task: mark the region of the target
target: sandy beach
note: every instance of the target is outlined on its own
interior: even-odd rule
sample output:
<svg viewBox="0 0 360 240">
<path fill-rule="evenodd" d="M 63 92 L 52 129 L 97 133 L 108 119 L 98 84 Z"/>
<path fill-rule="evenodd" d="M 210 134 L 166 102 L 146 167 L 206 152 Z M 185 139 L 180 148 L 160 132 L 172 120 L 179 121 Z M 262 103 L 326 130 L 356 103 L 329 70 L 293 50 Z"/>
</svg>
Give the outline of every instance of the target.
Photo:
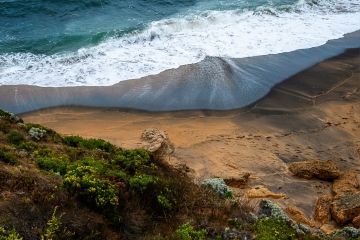
<svg viewBox="0 0 360 240">
<path fill-rule="evenodd" d="M 331 184 L 326 181 L 301 179 L 291 175 L 287 168 L 291 162 L 334 159 L 342 171 L 352 169 L 360 175 L 360 73 L 359 69 L 360 61 L 359 49 L 352 49 L 341 55 L 327 60 L 299 73 L 274 87 L 267 96 L 246 108 L 224 111 L 194 110 L 189 111 L 153 112 L 114 108 L 98 108 L 71 106 L 50 108 L 22 114 L 23 121 L 37 123 L 51 128 L 64 135 L 80 135 L 87 138 L 102 138 L 125 149 L 129 149 L 141 147 L 141 133 L 148 128 L 157 128 L 165 131 L 176 149 L 171 157 L 182 161 L 195 170 L 196 176 L 200 178 L 212 177 L 220 174 L 243 173 L 251 173 L 246 189 L 235 189 L 236 196 L 242 196 L 248 187 L 263 185 L 275 193 L 285 193 L 285 197 L 276 200 L 282 207 L 291 206 L 303 212 L 307 218 L 312 218 L 315 202 L 318 196 L 331 193 Z"/>
</svg>

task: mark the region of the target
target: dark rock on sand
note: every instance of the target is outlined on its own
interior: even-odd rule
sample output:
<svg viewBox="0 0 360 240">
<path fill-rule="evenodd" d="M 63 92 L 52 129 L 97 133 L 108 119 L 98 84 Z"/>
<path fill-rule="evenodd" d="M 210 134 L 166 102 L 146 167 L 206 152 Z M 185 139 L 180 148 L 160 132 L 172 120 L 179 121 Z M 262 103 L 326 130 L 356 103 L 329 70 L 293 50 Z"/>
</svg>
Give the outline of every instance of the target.
<svg viewBox="0 0 360 240">
<path fill-rule="evenodd" d="M 315 161 L 307 162 L 295 162 L 291 164 L 290 164 L 288 168 L 293 175 L 304 178 L 309 179 L 316 177 L 320 179 L 334 179 L 340 176 L 340 171 L 338 166 L 335 161 L 331 160 L 324 161 L 320 160 L 313 160 Z"/>
<path fill-rule="evenodd" d="M 341 225 L 346 224 L 344 223 L 352 222 L 354 218 L 358 217 L 360 214 L 360 191 L 348 191 L 344 193 L 336 196 L 335 196 L 331 204 L 331 212 L 332 216 L 337 223 Z"/>
</svg>

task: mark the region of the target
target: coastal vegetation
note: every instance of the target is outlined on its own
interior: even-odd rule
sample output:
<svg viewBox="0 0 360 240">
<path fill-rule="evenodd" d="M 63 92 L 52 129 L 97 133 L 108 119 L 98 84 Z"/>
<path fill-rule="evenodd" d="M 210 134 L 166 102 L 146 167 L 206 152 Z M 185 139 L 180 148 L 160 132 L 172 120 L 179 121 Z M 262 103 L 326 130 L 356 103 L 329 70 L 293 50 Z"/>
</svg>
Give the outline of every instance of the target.
<svg viewBox="0 0 360 240">
<path fill-rule="evenodd" d="M 257 216 L 254 213 L 254 207 L 245 200 L 234 199 L 231 190 L 222 179 L 212 179 L 204 181 L 200 184 L 195 180 L 175 170 L 155 154 L 141 149 L 125 150 L 101 139 L 88 139 L 78 136 L 63 136 L 48 128 L 37 124 L 25 123 L 18 117 L 11 113 L 0 110 L 0 240 L 11 239 L 178 239 L 183 240 L 224 239 L 321 239 L 330 237 L 313 233 L 304 227 L 292 223 L 290 219 L 283 216 L 279 209 L 264 201 L 264 205 L 278 214 L 274 217 L 265 214 Z M 343 233 L 351 233 L 351 238 L 359 239 L 359 231 L 350 230 Z M 346 239 L 340 233 L 335 239 Z"/>
</svg>

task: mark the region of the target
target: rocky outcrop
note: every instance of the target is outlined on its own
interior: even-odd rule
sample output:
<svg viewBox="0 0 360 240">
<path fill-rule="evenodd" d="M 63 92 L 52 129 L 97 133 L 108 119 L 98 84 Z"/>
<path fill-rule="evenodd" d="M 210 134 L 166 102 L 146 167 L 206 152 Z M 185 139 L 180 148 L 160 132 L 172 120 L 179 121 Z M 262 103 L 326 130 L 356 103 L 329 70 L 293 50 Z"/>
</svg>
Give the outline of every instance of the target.
<svg viewBox="0 0 360 240">
<path fill-rule="evenodd" d="M 318 198 L 316 203 L 315 208 L 314 220 L 319 222 L 322 224 L 323 224 L 328 221 L 331 221 L 331 211 L 330 213 L 331 203 L 332 197 L 328 196 L 329 195 L 325 195 Z"/>
<path fill-rule="evenodd" d="M 333 185 L 332 189 L 334 196 L 342 194 L 349 191 L 353 191 L 360 190 L 359 187 L 360 187 L 356 172 L 353 170 L 348 170 L 341 173 L 338 179 L 335 179 Z"/>
<path fill-rule="evenodd" d="M 250 198 L 275 198 L 275 199 L 284 197 L 287 195 L 283 194 L 277 194 L 272 192 L 268 189 L 265 187 L 261 185 L 258 185 L 247 191 L 247 197 Z"/>
<path fill-rule="evenodd" d="M 286 213 L 290 216 L 297 222 L 299 222 L 307 225 L 314 228 L 315 224 L 309 220 L 299 211 L 291 207 L 287 207 L 285 210 Z"/>
<path fill-rule="evenodd" d="M 304 178 L 309 179 L 316 177 L 320 179 L 324 179 L 326 180 L 330 179 L 334 179 L 340 176 L 340 171 L 338 166 L 335 161 L 331 160 L 324 161 L 320 160 L 313 160 L 315 161 L 307 162 L 295 162 L 289 165 L 288 169 L 293 175 Z"/>
<path fill-rule="evenodd" d="M 164 131 L 159 130 L 155 128 L 150 128 L 145 130 L 142 134 L 141 140 L 143 141 L 143 149 L 147 150 L 156 154 L 160 156 L 165 156 L 170 154 L 174 152 L 174 147 L 166 135 Z"/>
<path fill-rule="evenodd" d="M 242 173 L 238 171 L 240 170 L 234 170 L 230 171 L 226 171 L 217 173 L 214 177 L 218 178 L 222 178 L 228 186 L 229 186 L 242 189 L 245 188 L 246 185 L 250 176 L 250 173 Z"/>
<path fill-rule="evenodd" d="M 352 220 L 352 224 L 355 226 L 353 227 L 360 228 L 360 215 L 356 217 Z"/>
<path fill-rule="evenodd" d="M 352 222 L 354 218 L 358 217 L 360 214 L 360 191 L 356 190 L 358 191 L 348 191 L 334 197 L 331 204 L 331 212 L 332 216 L 337 223 L 341 225 L 346 224 L 344 223 Z"/>
</svg>

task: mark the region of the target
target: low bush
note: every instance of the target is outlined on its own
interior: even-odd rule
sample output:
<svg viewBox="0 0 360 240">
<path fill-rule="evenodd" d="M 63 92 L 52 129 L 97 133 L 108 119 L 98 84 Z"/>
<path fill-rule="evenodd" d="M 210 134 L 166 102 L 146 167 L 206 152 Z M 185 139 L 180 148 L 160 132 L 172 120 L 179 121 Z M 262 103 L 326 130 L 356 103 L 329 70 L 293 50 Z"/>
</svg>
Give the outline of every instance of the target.
<svg viewBox="0 0 360 240">
<path fill-rule="evenodd" d="M 150 165 L 150 161 L 152 158 L 152 153 L 144 150 L 136 149 L 134 150 L 129 150 L 121 151 L 117 152 L 113 159 L 111 161 L 112 164 L 118 165 L 120 166 L 131 173 L 131 174 L 135 174 L 136 171 L 142 169 L 146 166 Z"/>
<path fill-rule="evenodd" d="M 21 142 L 25 141 L 25 140 L 24 136 L 20 133 L 14 130 L 10 131 L 7 135 L 6 133 L 6 137 L 8 141 L 9 142 L 15 145 L 19 145 Z"/>
<path fill-rule="evenodd" d="M 0 160 L 3 162 L 13 165 L 17 165 L 19 163 L 17 159 L 14 155 L 10 149 L 4 148 L 0 148 Z"/>
<path fill-rule="evenodd" d="M 117 149 L 117 147 L 108 142 L 101 139 L 85 139 L 79 136 L 67 136 L 62 138 L 64 144 L 65 144 L 72 147 L 83 147 L 89 149 L 98 149 L 102 150 L 106 152 L 115 152 Z"/>
<path fill-rule="evenodd" d="M 28 132 L 28 133 L 31 137 L 33 139 L 39 141 L 43 138 L 45 137 L 46 130 L 45 130 L 38 128 L 32 127 Z"/>
<path fill-rule="evenodd" d="M 287 223 L 279 219 L 273 218 L 263 218 L 258 221 L 255 226 L 256 240 L 287 240 L 298 239 L 297 236 L 296 232 L 294 229 L 287 225 Z"/>
<path fill-rule="evenodd" d="M 233 197 L 232 195 L 232 191 L 226 184 L 223 179 L 219 178 L 214 178 L 210 179 L 207 179 L 203 181 L 201 185 L 203 186 L 207 186 L 214 190 L 220 197 L 227 198 L 231 199 Z"/>
<path fill-rule="evenodd" d="M 68 162 L 67 158 L 61 158 L 49 157 L 46 157 L 42 158 L 37 158 L 37 163 L 40 168 L 48 171 L 52 171 L 56 173 L 58 172 L 59 173 L 62 175 L 64 175 L 66 173 L 66 169 L 69 162 Z"/>
<path fill-rule="evenodd" d="M 80 200 L 89 204 L 104 213 L 111 211 L 115 211 L 119 201 L 118 192 L 119 182 L 115 182 L 114 179 L 123 174 L 120 172 L 116 173 L 116 171 L 109 168 L 109 165 L 102 161 L 97 161 L 91 158 L 86 158 L 84 159 L 70 164 L 62 182 L 62 187 L 75 194 L 79 196 Z"/>
</svg>

